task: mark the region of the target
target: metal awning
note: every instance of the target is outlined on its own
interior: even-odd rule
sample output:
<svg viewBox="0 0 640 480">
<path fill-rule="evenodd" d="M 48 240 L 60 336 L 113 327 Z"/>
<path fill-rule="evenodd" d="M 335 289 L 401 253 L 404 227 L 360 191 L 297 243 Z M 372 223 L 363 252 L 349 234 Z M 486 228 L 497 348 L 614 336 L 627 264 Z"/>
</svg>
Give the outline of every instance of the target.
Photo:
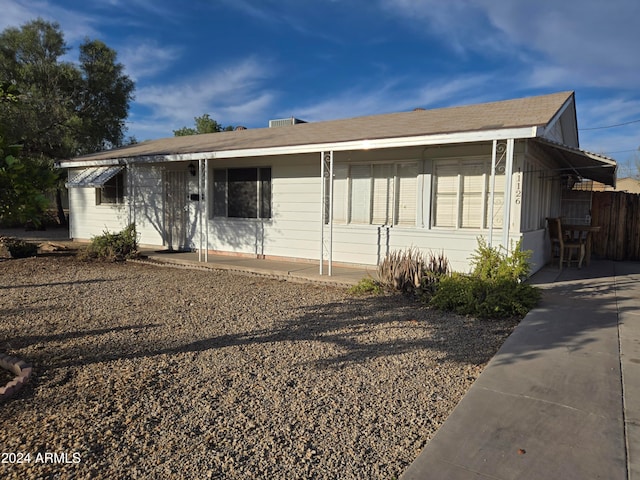
<svg viewBox="0 0 640 480">
<path fill-rule="evenodd" d="M 583 178 L 592 180 L 615 187 L 617 165 L 616 161 L 605 156 L 592 153 L 576 148 L 568 146 L 538 137 L 535 141 L 550 157 L 559 161 L 562 173 L 571 174 L 576 174 Z"/>
<path fill-rule="evenodd" d="M 107 182 L 123 170 L 124 166 L 109 166 L 107 167 L 100 167 L 86 168 L 76 175 L 65 184 L 69 188 L 76 188 L 80 187 L 89 188 L 101 188 Z"/>
</svg>

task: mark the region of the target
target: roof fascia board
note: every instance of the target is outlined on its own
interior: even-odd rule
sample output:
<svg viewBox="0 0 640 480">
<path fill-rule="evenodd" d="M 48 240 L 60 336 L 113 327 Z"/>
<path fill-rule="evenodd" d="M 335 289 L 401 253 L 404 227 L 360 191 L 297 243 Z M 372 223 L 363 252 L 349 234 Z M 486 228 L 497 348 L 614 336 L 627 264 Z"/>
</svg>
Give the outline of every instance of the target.
<svg viewBox="0 0 640 480">
<path fill-rule="evenodd" d="M 469 143 L 473 142 L 525 138 L 534 138 L 540 135 L 540 127 L 528 127 L 456 133 L 375 139 L 369 139 L 329 143 L 243 149 L 192 153 L 160 155 L 150 155 L 134 157 L 97 160 L 61 161 L 58 167 L 67 168 L 111 165 L 135 163 L 147 163 L 183 161 L 194 161 L 204 159 L 217 159 L 315 153 L 322 151 L 337 151 L 366 150 L 447 144 Z"/>
<path fill-rule="evenodd" d="M 563 115 L 567 109 L 572 105 L 574 105 L 573 112 L 573 119 L 576 131 L 576 137 L 578 129 L 577 126 L 577 114 L 575 108 L 575 93 L 572 93 L 565 102 L 548 123 L 542 130 L 541 136 L 543 136 L 558 122 L 560 122 Z M 577 144 L 579 146 L 579 140 L 580 139 L 576 138 Z"/>
</svg>

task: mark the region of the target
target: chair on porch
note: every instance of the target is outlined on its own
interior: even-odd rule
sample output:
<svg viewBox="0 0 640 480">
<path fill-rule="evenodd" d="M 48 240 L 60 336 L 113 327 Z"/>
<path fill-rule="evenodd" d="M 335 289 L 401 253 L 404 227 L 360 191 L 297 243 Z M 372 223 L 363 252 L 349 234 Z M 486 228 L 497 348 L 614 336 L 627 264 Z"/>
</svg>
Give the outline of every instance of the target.
<svg viewBox="0 0 640 480">
<path fill-rule="evenodd" d="M 546 218 L 548 227 L 549 236 L 551 244 L 552 258 L 556 258 L 556 250 L 559 261 L 559 269 L 562 270 L 565 259 L 569 268 L 573 256 L 573 252 L 576 252 L 577 259 L 576 259 L 578 268 L 581 268 L 585 255 L 585 243 L 581 238 L 575 239 L 565 236 L 560 218 Z"/>
</svg>

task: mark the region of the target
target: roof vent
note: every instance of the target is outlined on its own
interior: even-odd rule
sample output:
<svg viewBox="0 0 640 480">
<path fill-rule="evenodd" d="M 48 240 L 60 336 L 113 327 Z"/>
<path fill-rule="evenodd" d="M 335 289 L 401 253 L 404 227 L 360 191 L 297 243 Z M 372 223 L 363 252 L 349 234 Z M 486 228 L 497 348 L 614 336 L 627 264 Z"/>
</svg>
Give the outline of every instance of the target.
<svg viewBox="0 0 640 480">
<path fill-rule="evenodd" d="M 241 130 L 245 130 L 248 129 L 244 126 L 239 125 L 237 126 L 236 126 L 234 130 L 237 131 Z"/>
<path fill-rule="evenodd" d="M 292 125 L 304 123 L 308 123 L 306 121 L 302 120 L 292 117 L 288 118 L 271 120 L 269 122 L 269 128 L 279 127 Z"/>
</svg>

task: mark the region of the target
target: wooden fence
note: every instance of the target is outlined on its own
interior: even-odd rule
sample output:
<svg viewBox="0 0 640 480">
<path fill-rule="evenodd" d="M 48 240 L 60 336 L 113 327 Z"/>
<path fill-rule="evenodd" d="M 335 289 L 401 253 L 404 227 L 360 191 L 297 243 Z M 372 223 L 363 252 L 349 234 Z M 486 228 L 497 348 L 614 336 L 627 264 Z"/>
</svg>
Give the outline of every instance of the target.
<svg viewBox="0 0 640 480">
<path fill-rule="evenodd" d="M 591 224 L 601 227 L 600 232 L 594 234 L 592 238 L 592 251 L 595 256 L 613 260 L 640 260 L 640 194 L 633 194 L 622 192 L 593 192 L 591 211 Z"/>
</svg>

